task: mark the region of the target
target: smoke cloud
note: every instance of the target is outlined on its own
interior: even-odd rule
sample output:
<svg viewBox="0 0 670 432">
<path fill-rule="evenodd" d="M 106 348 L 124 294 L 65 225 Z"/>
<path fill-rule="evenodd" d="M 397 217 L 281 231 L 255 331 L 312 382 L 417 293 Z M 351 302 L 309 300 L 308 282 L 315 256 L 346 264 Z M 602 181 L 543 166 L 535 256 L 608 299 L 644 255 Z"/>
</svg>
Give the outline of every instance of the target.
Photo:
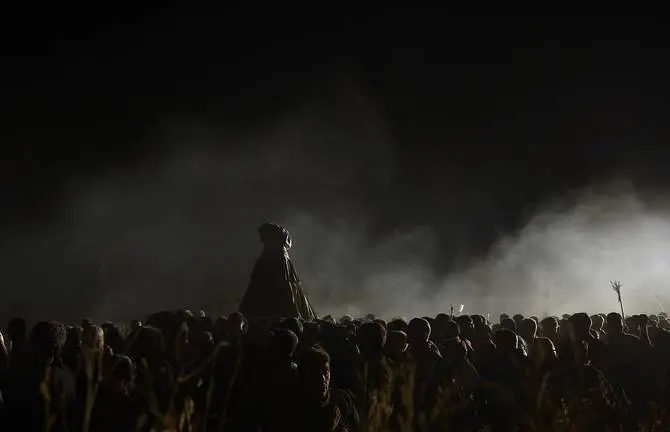
<svg viewBox="0 0 670 432">
<path fill-rule="evenodd" d="M 391 135 L 383 116 L 371 100 L 357 92 L 334 102 L 307 105 L 244 137 L 226 132 L 219 127 L 176 118 L 156 127 L 151 138 L 167 150 L 142 162 L 77 181 L 63 193 L 62 205 L 49 224 L 11 227 L 3 236 L 1 281 L 5 298 L 0 315 L 73 320 L 85 315 L 97 319 L 127 319 L 165 308 L 203 308 L 212 313 L 228 313 L 236 308 L 261 245 L 255 230 L 266 219 L 286 225 L 294 239 L 293 257 L 308 294 L 319 315 L 374 313 L 383 317 L 436 315 L 464 303 L 464 313 L 521 313 L 543 315 L 580 311 L 599 312 L 618 310 L 615 294 L 609 289 L 609 280 L 622 280 L 625 305 L 629 313 L 659 311 L 659 302 L 668 301 L 670 273 L 670 212 L 657 198 L 644 196 L 627 185 L 618 184 L 581 191 L 544 206 L 518 233 L 500 238 L 485 257 L 472 257 L 466 268 L 448 272 L 452 263 L 439 263 L 443 230 L 452 230 L 456 239 L 465 226 L 419 226 L 381 236 L 373 234 L 381 216 L 371 210 L 370 197 L 377 191 L 386 190 L 398 164 Z"/>
<path fill-rule="evenodd" d="M 668 299 L 668 281 L 670 277 L 670 220 L 666 209 L 657 200 L 641 198 L 629 185 L 617 183 L 580 192 L 553 203 L 533 218 L 517 235 L 504 237 L 495 244 L 487 256 L 474 259 L 466 270 L 453 273 L 444 278 L 436 278 L 436 269 L 428 262 L 438 246 L 429 227 L 399 234 L 379 243 L 368 243 L 361 228 L 347 226 L 325 227 L 313 219 L 300 216 L 289 220 L 303 239 L 296 239 L 296 253 L 305 275 L 310 291 L 322 311 L 337 315 L 345 313 L 356 315 L 371 312 L 387 317 L 432 315 L 465 305 L 465 312 L 488 314 L 494 317 L 501 313 L 518 313 L 544 315 L 584 311 L 595 313 L 619 310 L 616 296 L 610 288 L 610 280 L 622 280 L 626 313 L 657 313 Z"/>
</svg>

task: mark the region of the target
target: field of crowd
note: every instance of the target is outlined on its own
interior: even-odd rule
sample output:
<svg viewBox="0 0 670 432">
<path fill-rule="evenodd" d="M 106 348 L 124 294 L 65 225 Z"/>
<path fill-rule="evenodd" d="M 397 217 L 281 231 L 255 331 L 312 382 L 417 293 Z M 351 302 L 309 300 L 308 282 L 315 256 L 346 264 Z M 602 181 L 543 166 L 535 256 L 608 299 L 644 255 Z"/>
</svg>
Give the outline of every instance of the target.
<svg viewBox="0 0 670 432">
<path fill-rule="evenodd" d="M 96 324 L 86 320 L 74 327 L 51 321 L 40 322 L 29 332 L 23 319 L 9 320 L 0 349 L 1 430 L 16 431 L 385 431 L 665 431 L 670 430 L 670 325 L 666 314 L 621 317 L 617 312 L 589 316 L 584 313 L 544 318 L 502 315 L 495 323 L 480 315 L 441 315 L 387 321 L 370 316 L 358 319 L 346 315 L 337 321 L 330 317 L 308 321 L 287 317 L 247 319 L 240 313 L 214 318 L 187 310 L 161 312 L 123 328 L 111 323 Z"/>
</svg>

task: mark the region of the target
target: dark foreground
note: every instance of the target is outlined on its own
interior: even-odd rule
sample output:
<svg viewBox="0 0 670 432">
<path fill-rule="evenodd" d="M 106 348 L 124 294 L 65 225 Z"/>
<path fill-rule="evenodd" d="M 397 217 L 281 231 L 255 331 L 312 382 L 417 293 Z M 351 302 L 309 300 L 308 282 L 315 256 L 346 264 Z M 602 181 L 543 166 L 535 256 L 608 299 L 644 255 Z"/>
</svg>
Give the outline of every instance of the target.
<svg viewBox="0 0 670 432">
<path fill-rule="evenodd" d="M 582 313 L 556 318 L 501 317 L 498 323 L 488 323 L 483 316 L 448 316 L 389 321 L 376 319 L 300 321 L 294 318 L 257 319 L 248 323 L 240 313 L 214 319 L 185 310 L 153 314 L 145 323 L 135 321 L 126 331 L 107 322 L 99 327 L 86 321 L 76 328 L 53 322 L 41 322 L 27 335 L 24 322 L 16 318 L 9 323 L 0 353 L 1 431 L 312 431 L 514 431 L 670 431 L 670 334 L 666 315 L 621 317 L 618 313 L 590 316 Z"/>
</svg>

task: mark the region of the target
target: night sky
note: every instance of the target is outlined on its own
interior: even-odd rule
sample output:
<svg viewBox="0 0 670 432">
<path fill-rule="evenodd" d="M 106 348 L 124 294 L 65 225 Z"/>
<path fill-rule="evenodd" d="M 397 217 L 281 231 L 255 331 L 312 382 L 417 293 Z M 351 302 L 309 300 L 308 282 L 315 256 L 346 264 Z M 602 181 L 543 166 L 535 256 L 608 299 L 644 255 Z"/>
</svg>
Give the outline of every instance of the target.
<svg viewBox="0 0 670 432">
<path fill-rule="evenodd" d="M 338 193 L 366 202 L 380 234 L 416 224 L 439 227 L 444 219 L 457 217 L 468 232 L 472 253 L 483 253 L 501 233 L 519 230 L 540 203 L 573 190 L 614 179 L 626 179 L 639 187 L 664 192 L 668 185 L 670 88 L 667 35 L 657 30 L 656 18 L 463 17 L 450 15 L 445 11 L 380 11 L 345 14 L 296 12 L 289 18 L 225 11 L 203 11 L 145 6 L 141 10 L 81 11 L 72 10 L 44 11 L 39 16 L 15 15 L 3 43 L 2 118 L 2 216 L 7 231 L 18 225 L 48 221 L 72 184 L 84 183 L 109 169 L 153 159 L 165 149 L 147 137 L 148 130 L 170 116 L 186 116 L 224 127 L 227 133 L 243 136 L 304 101 L 347 90 L 347 84 L 328 88 L 323 79 L 334 74 L 354 79 L 383 115 L 394 146 L 394 174 L 381 185 L 370 186 L 365 178 Z M 480 204 L 470 205 L 475 196 Z"/>
</svg>

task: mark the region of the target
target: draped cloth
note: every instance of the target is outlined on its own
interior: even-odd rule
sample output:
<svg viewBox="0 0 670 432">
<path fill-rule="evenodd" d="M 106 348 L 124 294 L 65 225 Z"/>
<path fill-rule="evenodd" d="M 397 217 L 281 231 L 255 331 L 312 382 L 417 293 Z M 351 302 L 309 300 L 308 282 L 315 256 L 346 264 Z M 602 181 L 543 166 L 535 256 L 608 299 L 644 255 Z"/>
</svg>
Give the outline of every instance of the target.
<svg viewBox="0 0 670 432">
<path fill-rule="evenodd" d="M 286 317 L 294 317 L 306 320 L 313 320 L 317 318 L 303 290 L 300 280 L 291 260 L 288 252 L 292 245 L 290 235 L 286 229 L 278 225 L 266 223 L 258 229 L 261 240 L 264 244 L 264 250 L 256 261 L 251 277 L 250 283 L 239 307 L 239 311 L 245 316 L 250 318 L 279 316 Z"/>
</svg>

